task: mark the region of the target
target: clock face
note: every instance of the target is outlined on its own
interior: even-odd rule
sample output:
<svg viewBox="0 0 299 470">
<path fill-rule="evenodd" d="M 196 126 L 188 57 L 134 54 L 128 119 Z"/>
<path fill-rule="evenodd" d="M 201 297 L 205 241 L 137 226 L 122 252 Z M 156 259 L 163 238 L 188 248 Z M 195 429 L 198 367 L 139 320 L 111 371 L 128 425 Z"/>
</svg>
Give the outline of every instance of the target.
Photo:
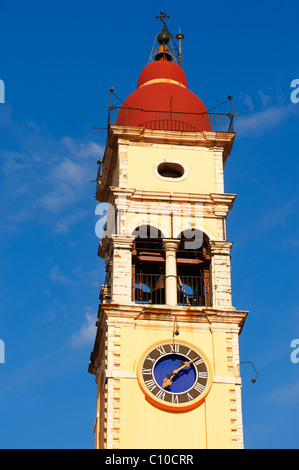
<svg viewBox="0 0 299 470">
<path fill-rule="evenodd" d="M 170 342 L 162 341 L 146 351 L 140 361 L 137 375 L 139 383 L 148 400 L 152 403 L 164 409 L 170 409 L 175 411 L 179 411 L 191 409 L 199 405 L 204 399 L 209 391 L 211 383 L 211 371 L 208 362 L 203 353 L 193 346 L 185 342 Z"/>
</svg>

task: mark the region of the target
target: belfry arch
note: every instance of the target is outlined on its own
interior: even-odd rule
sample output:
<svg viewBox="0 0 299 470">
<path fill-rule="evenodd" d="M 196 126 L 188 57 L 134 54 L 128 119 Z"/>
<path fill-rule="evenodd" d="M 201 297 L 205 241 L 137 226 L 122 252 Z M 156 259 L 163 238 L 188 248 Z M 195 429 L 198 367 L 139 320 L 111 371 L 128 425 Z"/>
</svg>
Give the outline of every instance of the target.
<svg viewBox="0 0 299 470">
<path fill-rule="evenodd" d="M 160 229 L 149 225 L 141 225 L 133 231 L 132 236 L 135 237 L 133 244 L 132 255 L 132 300 L 137 303 L 165 304 L 165 260 L 162 242 L 164 236 Z"/>
<path fill-rule="evenodd" d="M 208 236 L 199 230 L 195 229 L 184 230 L 173 242 L 173 255 L 176 261 L 172 271 L 166 271 L 166 253 L 169 239 L 165 238 L 161 230 L 149 225 L 138 226 L 131 235 L 135 237 L 132 250 L 132 300 L 136 303 L 165 304 L 166 300 L 166 287 L 171 280 L 173 286 L 169 289 L 176 289 L 176 293 L 171 294 L 175 304 L 179 305 L 200 306 L 211 306 L 210 265 L 210 244 Z M 176 279 L 166 279 L 172 277 Z"/>
<path fill-rule="evenodd" d="M 206 306 L 210 306 L 211 302 L 210 261 L 211 261 L 210 246 L 210 241 L 208 236 L 203 232 L 197 229 L 190 229 L 182 231 L 177 238 L 181 241 L 176 251 L 177 273 L 178 305 Z"/>
</svg>

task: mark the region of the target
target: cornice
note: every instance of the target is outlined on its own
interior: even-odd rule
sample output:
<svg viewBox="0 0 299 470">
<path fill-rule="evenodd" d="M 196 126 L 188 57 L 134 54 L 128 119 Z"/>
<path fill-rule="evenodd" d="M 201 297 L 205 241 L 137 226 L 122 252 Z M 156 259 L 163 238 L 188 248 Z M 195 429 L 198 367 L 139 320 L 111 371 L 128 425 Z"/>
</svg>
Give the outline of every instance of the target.
<svg viewBox="0 0 299 470">
<path fill-rule="evenodd" d="M 127 210 L 131 205 L 131 209 L 139 204 L 153 203 L 160 204 L 202 204 L 206 213 L 211 212 L 217 217 L 226 217 L 227 213 L 232 209 L 236 194 L 214 193 L 206 194 L 170 192 L 160 191 L 150 191 L 121 188 L 111 186 L 110 188 L 113 198 L 119 209 Z M 167 212 L 167 207 L 164 208 Z"/>
<path fill-rule="evenodd" d="M 163 305 L 142 305 L 132 302 L 127 304 L 111 303 L 99 303 L 98 320 L 95 325 L 98 327 L 95 343 L 91 355 L 89 367 L 89 372 L 95 374 L 99 365 L 98 358 L 101 357 L 100 351 L 104 344 L 104 334 L 108 326 L 115 326 L 119 327 L 123 326 L 135 328 L 147 328 L 149 324 L 157 329 L 169 330 L 171 335 L 174 318 L 181 327 L 182 336 L 186 327 L 188 330 L 193 327 L 204 332 L 217 332 L 222 331 L 240 334 L 249 311 L 237 310 L 232 307 L 226 308 L 173 306 Z"/>
<path fill-rule="evenodd" d="M 139 190 L 134 189 L 130 188 L 123 188 L 115 187 L 111 186 L 110 189 L 113 194 L 115 198 L 120 197 L 126 198 L 129 200 L 141 200 L 143 201 L 160 200 L 164 202 L 180 202 L 184 203 L 188 202 L 199 203 L 209 203 L 223 205 L 227 205 L 231 206 L 235 199 L 236 195 L 228 193 L 207 193 L 207 194 L 171 192 L 163 191 Z"/>
<path fill-rule="evenodd" d="M 99 311 L 101 317 L 105 313 L 108 322 L 110 323 L 114 317 L 118 323 L 135 325 L 139 322 L 148 321 L 167 322 L 173 322 L 175 315 L 178 322 L 194 324 L 209 324 L 213 329 L 213 324 L 216 329 L 230 329 L 231 325 L 240 333 L 244 324 L 248 311 L 237 310 L 232 307 L 228 308 L 219 307 L 215 308 L 211 307 L 195 307 L 160 305 L 141 305 L 133 302 L 127 304 L 111 303 L 99 304 Z"/>
<path fill-rule="evenodd" d="M 121 139 L 124 141 L 154 142 L 161 143 L 180 144 L 198 146 L 203 146 L 225 147 L 230 151 L 226 154 L 229 154 L 235 137 L 235 133 L 206 131 L 198 132 L 191 132 L 168 130 L 155 130 L 130 126 L 124 126 L 110 125 L 108 135 L 110 131 L 111 138 Z"/>
</svg>

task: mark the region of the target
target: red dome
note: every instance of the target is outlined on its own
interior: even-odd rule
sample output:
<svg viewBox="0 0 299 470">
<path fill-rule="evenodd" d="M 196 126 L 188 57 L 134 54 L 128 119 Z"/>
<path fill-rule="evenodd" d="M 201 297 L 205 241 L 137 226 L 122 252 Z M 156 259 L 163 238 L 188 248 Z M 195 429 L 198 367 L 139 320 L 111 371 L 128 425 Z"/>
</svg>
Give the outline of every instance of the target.
<svg viewBox="0 0 299 470">
<path fill-rule="evenodd" d="M 182 68 L 176 64 L 170 61 L 166 60 L 161 60 L 152 62 L 145 66 L 140 75 L 138 81 L 137 88 L 152 80 L 163 79 L 168 79 L 173 80 L 188 88 L 187 84 L 187 80 L 184 72 Z"/>
<path fill-rule="evenodd" d="M 136 90 L 126 99 L 119 112 L 116 124 L 123 125 L 149 128 L 154 129 L 164 129 L 184 131 L 196 131 L 211 130 L 209 117 L 205 106 L 201 100 L 192 92 L 187 87 L 187 81 L 184 71 L 175 63 L 165 60 L 158 61 L 149 63 L 142 71 L 139 78 Z"/>
</svg>

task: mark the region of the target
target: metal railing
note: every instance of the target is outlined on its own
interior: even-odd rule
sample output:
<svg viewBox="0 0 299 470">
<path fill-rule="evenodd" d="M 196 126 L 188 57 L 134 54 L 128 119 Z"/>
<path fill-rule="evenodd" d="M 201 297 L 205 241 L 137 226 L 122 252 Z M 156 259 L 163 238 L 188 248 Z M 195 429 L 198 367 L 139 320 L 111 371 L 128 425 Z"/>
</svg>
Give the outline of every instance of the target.
<svg viewBox="0 0 299 470">
<path fill-rule="evenodd" d="M 132 299 L 135 303 L 154 304 L 165 304 L 165 276 L 160 274 L 135 274 L 135 279 L 134 298 Z M 177 301 L 178 305 L 201 306 L 205 306 L 205 290 L 203 277 L 199 276 L 178 276 L 177 281 Z"/>
<path fill-rule="evenodd" d="M 203 277 L 199 276 L 178 276 L 177 291 L 177 301 L 178 305 L 201 306 L 205 306 L 205 294 L 204 281 Z"/>
<path fill-rule="evenodd" d="M 191 132 L 211 131 L 229 133 L 234 131 L 234 114 L 216 113 L 202 112 L 204 113 L 190 113 L 167 111 L 163 111 L 145 110 L 141 108 L 134 108 L 109 106 L 109 111 L 108 124 L 115 124 L 138 127 L 146 128 L 154 130 L 169 130 Z"/>
<path fill-rule="evenodd" d="M 137 303 L 165 304 L 165 276 L 160 274 L 135 274 L 135 287 L 134 296 L 133 300 Z"/>
</svg>

